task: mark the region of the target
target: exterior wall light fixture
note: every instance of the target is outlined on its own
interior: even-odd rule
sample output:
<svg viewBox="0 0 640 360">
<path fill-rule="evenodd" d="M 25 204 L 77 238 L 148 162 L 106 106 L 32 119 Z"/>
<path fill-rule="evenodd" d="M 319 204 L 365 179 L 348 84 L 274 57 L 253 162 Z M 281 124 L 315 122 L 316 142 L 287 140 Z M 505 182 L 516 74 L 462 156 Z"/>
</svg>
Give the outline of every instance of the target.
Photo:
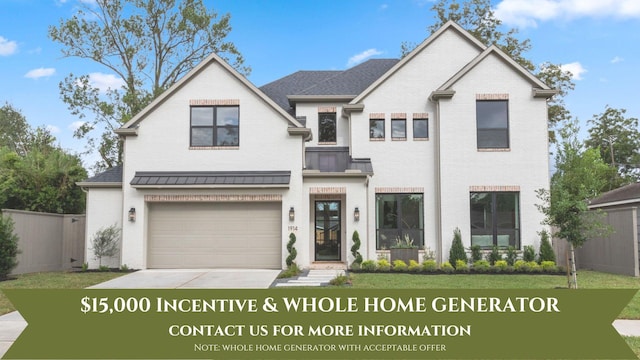
<svg viewBox="0 0 640 360">
<path fill-rule="evenodd" d="M 135 222 L 136 220 L 136 209 L 133 207 L 132 206 L 128 212 L 128 221 L 131 222 Z"/>
<path fill-rule="evenodd" d="M 290 221 L 294 221 L 295 219 L 295 211 L 293 205 L 291 208 L 290 206 L 289 215 L 289 219 Z"/>
<path fill-rule="evenodd" d="M 359 222 L 360 218 L 360 211 L 358 207 L 355 207 L 354 212 L 354 220 L 355 222 Z"/>
</svg>

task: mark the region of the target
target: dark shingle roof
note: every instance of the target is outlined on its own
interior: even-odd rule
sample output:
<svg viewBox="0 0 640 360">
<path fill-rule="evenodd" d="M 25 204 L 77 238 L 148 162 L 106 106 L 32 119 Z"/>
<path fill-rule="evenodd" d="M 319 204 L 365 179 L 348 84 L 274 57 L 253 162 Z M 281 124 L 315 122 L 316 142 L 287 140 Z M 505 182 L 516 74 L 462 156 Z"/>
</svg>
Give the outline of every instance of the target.
<svg viewBox="0 0 640 360">
<path fill-rule="evenodd" d="M 305 168 L 308 170 L 317 170 L 323 173 L 345 173 L 349 170 L 359 170 L 364 174 L 373 175 L 373 167 L 370 159 L 354 159 L 350 156 L 348 147 L 309 147 L 305 149 Z"/>
<path fill-rule="evenodd" d="M 136 172 L 136 173 L 130 184 L 134 187 L 143 186 L 153 187 L 176 186 L 222 186 L 226 185 L 241 186 L 283 185 L 290 184 L 290 171 L 212 171 L 210 172 Z"/>
<path fill-rule="evenodd" d="M 83 181 L 84 182 L 80 182 L 81 186 L 88 186 L 102 184 L 122 184 L 123 170 L 122 165 L 118 165 Z"/>
<path fill-rule="evenodd" d="M 372 59 L 344 71 L 299 71 L 267 84 L 259 88 L 263 92 L 281 107 L 293 114 L 287 96 L 292 95 L 358 95 L 379 78 L 398 62 L 398 59 Z"/>
<path fill-rule="evenodd" d="M 640 183 L 634 183 L 609 191 L 594 199 L 590 203 L 591 206 L 617 202 L 626 201 L 636 200 L 640 203 Z"/>
</svg>

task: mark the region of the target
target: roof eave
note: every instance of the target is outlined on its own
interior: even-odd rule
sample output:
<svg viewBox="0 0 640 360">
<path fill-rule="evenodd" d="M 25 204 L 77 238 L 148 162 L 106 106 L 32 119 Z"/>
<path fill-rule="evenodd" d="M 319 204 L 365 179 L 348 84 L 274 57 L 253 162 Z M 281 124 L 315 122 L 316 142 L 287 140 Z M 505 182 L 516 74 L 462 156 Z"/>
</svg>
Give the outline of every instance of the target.
<svg viewBox="0 0 640 360">
<path fill-rule="evenodd" d="M 365 177 L 372 176 L 374 173 L 364 172 L 360 170 L 353 170 L 351 169 L 344 172 L 322 172 L 318 170 L 303 170 L 302 177 L 317 178 L 325 178 L 346 177 Z"/>
<path fill-rule="evenodd" d="M 181 185 L 131 185 L 132 188 L 141 189 L 265 189 L 284 188 L 288 188 L 291 186 L 288 184 L 250 184 L 246 185 L 242 184 L 217 184 L 195 185 L 179 184 Z"/>
<path fill-rule="evenodd" d="M 454 96 L 456 92 L 453 90 L 435 90 L 437 91 L 433 91 L 428 98 L 432 101 L 438 101 L 441 99 L 450 99 Z"/>
<path fill-rule="evenodd" d="M 631 198 L 633 199 L 629 199 L 616 201 L 603 202 L 603 203 L 590 204 L 588 205 L 588 209 L 593 209 L 609 207 L 616 206 L 632 204 L 640 204 L 640 198 Z"/>
<path fill-rule="evenodd" d="M 365 106 L 362 102 L 357 104 L 346 104 L 342 106 L 343 116 L 347 116 L 352 113 L 357 112 L 355 113 L 362 112 L 364 111 Z"/>
<path fill-rule="evenodd" d="M 357 95 L 288 95 L 287 97 L 289 104 L 293 106 L 295 104 L 301 102 L 308 102 L 312 103 L 321 102 L 332 102 L 347 103 L 354 99 Z"/>
<path fill-rule="evenodd" d="M 533 97 L 536 98 L 543 98 L 548 99 L 552 97 L 557 94 L 558 94 L 559 91 L 554 89 L 543 89 L 535 88 L 531 91 L 533 91 Z"/>
<path fill-rule="evenodd" d="M 82 188 L 122 188 L 122 182 L 76 182 L 76 185 Z"/>
<path fill-rule="evenodd" d="M 118 135 L 123 136 L 125 137 L 128 136 L 138 136 L 138 126 L 131 128 L 124 128 L 126 127 L 119 128 L 113 131 Z"/>
<path fill-rule="evenodd" d="M 288 130 L 289 135 L 296 136 L 303 136 L 304 140 L 306 141 L 310 141 L 313 139 L 312 132 L 310 128 L 302 127 L 303 128 L 293 127 L 289 127 Z"/>
</svg>

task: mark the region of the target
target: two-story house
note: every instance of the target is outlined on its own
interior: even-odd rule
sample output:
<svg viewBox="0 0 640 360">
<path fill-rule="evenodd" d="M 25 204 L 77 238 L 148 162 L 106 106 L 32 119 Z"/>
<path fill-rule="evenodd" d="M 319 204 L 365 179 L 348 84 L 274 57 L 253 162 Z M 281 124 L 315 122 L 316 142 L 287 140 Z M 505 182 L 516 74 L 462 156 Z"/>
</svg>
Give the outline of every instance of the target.
<svg viewBox="0 0 640 360">
<path fill-rule="evenodd" d="M 354 231 L 359 233 L 362 243 L 360 251 L 365 259 L 374 259 L 400 239 L 408 238 L 421 248 L 433 250 L 438 261 L 447 261 L 455 227 L 461 229 L 465 246 L 499 247 L 537 245 L 543 215 L 538 210 L 535 190 L 548 187 L 547 99 L 556 93 L 496 47 L 487 47 L 453 22 L 448 22 L 403 59 L 373 59 L 344 71 L 300 71 L 258 88 L 214 54 L 210 56 L 116 132 L 124 138 L 124 164 L 80 183 L 87 191 L 87 259 L 93 258 L 90 240 L 98 229 L 114 224 L 122 229 L 121 253 L 111 264 L 140 268 L 284 268 L 289 234 L 296 234 L 297 263 L 303 267 L 348 266 L 353 260 L 350 250 Z"/>
</svg>

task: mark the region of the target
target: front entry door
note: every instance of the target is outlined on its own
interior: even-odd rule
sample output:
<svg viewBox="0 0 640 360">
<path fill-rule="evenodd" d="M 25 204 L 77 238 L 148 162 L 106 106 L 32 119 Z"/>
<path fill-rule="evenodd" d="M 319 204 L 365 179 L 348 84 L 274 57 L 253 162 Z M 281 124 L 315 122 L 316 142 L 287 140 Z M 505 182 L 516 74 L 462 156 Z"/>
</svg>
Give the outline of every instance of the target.
<svg viewBox="0 0 640 360">
<path fill-rule="evenodd" d="M 315 261 L 341 261 L 341 205 L 340 201 L 315 201 Z"/>
</svg>

